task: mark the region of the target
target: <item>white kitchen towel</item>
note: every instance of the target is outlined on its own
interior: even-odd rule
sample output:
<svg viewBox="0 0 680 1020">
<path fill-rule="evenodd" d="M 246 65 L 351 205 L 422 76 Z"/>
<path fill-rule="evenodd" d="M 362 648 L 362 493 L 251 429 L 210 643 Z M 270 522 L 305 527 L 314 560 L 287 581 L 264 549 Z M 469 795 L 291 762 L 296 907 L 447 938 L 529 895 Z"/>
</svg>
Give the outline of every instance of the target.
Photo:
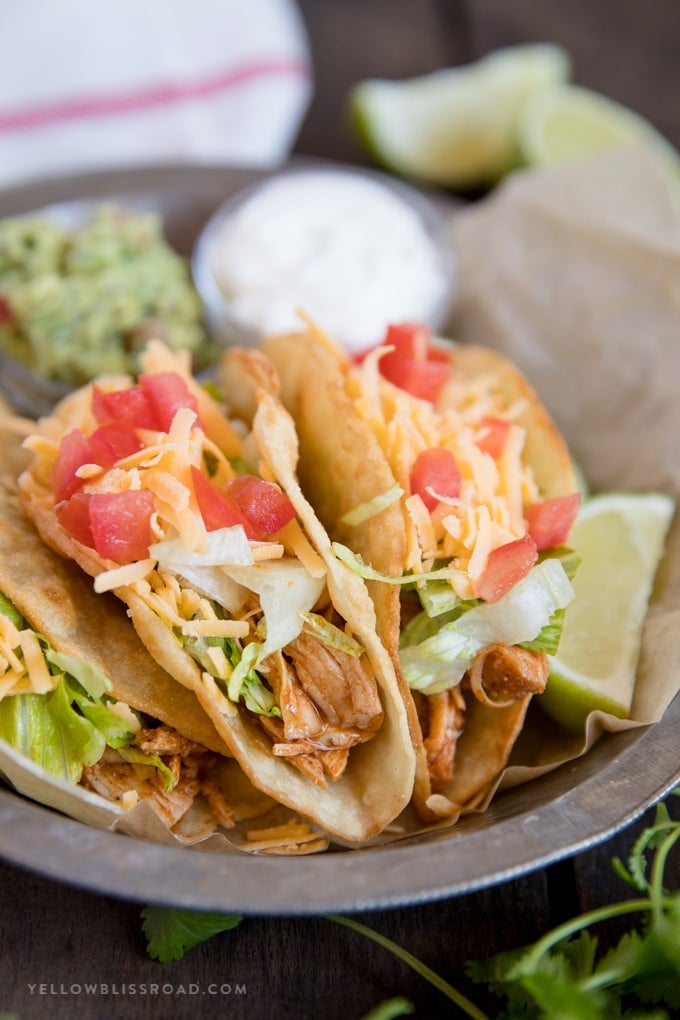
<svg viewBox="0 0 680 1020">
<path fill-rule="evenodd" d="M 275 165 L 290 151 L 310 99 L 312 87 L 309 49 L 303 21 L 293 0 L 120 0 L 107 4 L 94 4 L 87 0 L 5 0 L 0 23 L 0 185 L 87 170 L 160 163 L 223 163 L 256 166 Z"/>
</svg>

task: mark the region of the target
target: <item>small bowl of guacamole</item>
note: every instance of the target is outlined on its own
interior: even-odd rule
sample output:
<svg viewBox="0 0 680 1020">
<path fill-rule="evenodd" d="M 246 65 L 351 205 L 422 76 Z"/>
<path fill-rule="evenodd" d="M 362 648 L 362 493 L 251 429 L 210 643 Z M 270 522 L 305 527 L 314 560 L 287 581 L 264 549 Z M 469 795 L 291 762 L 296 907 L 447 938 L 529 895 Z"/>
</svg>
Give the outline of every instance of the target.
<svg viewBox="0 0 680 1020">
<path fill-rule="evenodd" d="M 214 347 L 204 329 L 202 303 L 193 285 L 187 260 L 171 248 L 164 238 L 162 218 L 156 213 L 125 208 L 113 202 L 92 205 L 82 222 L 67 225 L 47 210 L 0 221 L 0 387 L 18 412 L 34 416 L 47 412 L 62 395 L 103 373 L 136 373 L 138 354 L 150 338 L 162 339 L 170 348 L 189 350 L 195 372 L 207 368 L 216 358 Z"/>
</svg>

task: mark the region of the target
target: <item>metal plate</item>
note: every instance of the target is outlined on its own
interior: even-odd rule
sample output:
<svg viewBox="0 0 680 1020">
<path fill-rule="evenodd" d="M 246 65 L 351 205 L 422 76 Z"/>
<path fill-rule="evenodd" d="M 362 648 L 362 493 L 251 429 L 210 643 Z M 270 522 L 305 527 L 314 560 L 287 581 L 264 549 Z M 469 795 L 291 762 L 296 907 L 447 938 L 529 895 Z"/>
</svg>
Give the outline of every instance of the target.
<svg viewBox="0 0 680 1020">
<path fill-rule="evenodd" d="M 485 814 L 465 817 L 457 826 L 382 847 L 295 858 L 222 855 L 157 846 L 129 837 L 95 830 L 25 800 L 8 791 L 0 791 L 0 856 L 14 865 L 78 887 L 132 900 L 191 908 L 266 914 L 305 914 L 399 906 L 462 894 L 503 882 L 595 845 L 629 824 L 680 782 L 680 697 L 676 698 L 659 724 L 606 736 L 586 755 L 530 783 L 499 795 Z M 0 194 L 0 218 L 57 202 L 136 193 L 153 194 L 166 221 L 169 241 L 188 255 L 198 230 L 226 196 L 258 179 L 258 172 L 222 168 L 164 167 L 84 176 L 13 189 Z"/>
</svg>

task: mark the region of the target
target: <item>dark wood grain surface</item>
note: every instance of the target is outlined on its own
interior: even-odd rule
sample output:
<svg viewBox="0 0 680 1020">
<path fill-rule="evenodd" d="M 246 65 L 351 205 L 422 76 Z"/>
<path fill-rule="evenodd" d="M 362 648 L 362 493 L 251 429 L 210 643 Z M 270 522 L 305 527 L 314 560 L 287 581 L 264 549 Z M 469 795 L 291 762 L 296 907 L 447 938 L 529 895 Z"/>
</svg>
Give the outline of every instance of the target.
<svg viewBox="0 0 680 1020">
<path fill-rule="evenodd" d="M 324 917 L 248 917 L 235 929 L 191 950 L 182 961 L 161 965 L 147 957 L 139 905 L 80 891 L 0 865 L 2 928 L 0 935 L 0 1005 L 22 1020 L 65 1017 L 87 1020 L 135 1018 L 215 1018 L 291 1020 L 324 1017 L 328 1020 L 358 1020 L 381 1001 L 399 994 L 412 1001 L 418 1018 L 463 1017 L 444 996 L 385 950 Z M 498 1011 L 499 1001 L 465 979 L 465 962 L 528 943 L 576 912 L 632 896 L 632 892 L 611 870 L 612 856 L 626 857 L 633 838 L 653 816 L 651 812 L 615 838 L 581 855 L 525 877 L 467 896 L 394 910 L 358 914 L 353 916 L 406 948 L 469 997 L 492 1018 Z M 603 944 L 612 944 L 629 921 L 622 920 L 599 931 Z M 670 809 L 680 819 L 680 799 L 671 798 Z"/>
<path fill-rule="evenodd" d="M 191 951 L 182 962 L 162 965 L 147 958 L 140 920 L 141 905 L 81 891 L 0 863 L 0 1008 L 23 1020 L 57 1017 L 100 1018 L 243 1018 L 357 1020 L 383 999 L 399 994 L 411 999 L 420 1018 L 456 1017 L 457 1013 L 444 997 L 387 952 L 323 917 L 247 917 L 238 928 Z M 680 8 L 676 0 L 541 0 L 477 0 L 466 5 L 449 0 L 300 0 L 309 31 L 316 69 L 315 97 L 297 143 L 297 153 L 365 162 L 344 121 L 344 99 L 351 82 L 367 76 L 401 77 L 472 59 L 497 46 L 536 39 L 562 41 L 572 53 L 576 78 L 638 109 L 680 146 L 679 66 Z M 399 943 L 474 998 L 493 1017 L 497 1004 L 465 981 L 464 962 L 532 941 L 568 915 L 630 894 L 609 866 L 614 854 L 624 856 L 636 834 L 650 818 L 649 814 L 604 844 L 547 869 L 474 894 L 433 903 L 362 915 L 358 918 Z M 605 940 L 617 937 L 615 927 L 601 933 Z M 671 808 L 679 816 L 677 797 Z"/>
</svg>

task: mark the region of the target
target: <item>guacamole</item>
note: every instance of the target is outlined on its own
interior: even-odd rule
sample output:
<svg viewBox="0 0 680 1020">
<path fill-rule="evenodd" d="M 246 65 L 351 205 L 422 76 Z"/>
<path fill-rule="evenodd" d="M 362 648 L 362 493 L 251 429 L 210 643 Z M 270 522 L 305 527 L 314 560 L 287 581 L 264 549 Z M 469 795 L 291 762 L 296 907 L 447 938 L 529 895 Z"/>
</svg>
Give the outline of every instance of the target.
<svg viewBox="0 0 680 1020">
<path fill-rule="evenodd" d="M 201 303 L 191 281 L 186 261 L 166 244 L 160 217 L 152 213 L 130 213 L 108 203 L 98 208 L 82 227 L 69 233 L 43 215 L 8 219 L 0 224 L 0 349 L 46 378 L 77 386 L 102 373 L 137 372 L 137 354 L 149 338 L 157 337 L 174 349 L 189 349 L 196 370 L 213 360 L 211 347 L 203 327 Z"/>
</svg>

